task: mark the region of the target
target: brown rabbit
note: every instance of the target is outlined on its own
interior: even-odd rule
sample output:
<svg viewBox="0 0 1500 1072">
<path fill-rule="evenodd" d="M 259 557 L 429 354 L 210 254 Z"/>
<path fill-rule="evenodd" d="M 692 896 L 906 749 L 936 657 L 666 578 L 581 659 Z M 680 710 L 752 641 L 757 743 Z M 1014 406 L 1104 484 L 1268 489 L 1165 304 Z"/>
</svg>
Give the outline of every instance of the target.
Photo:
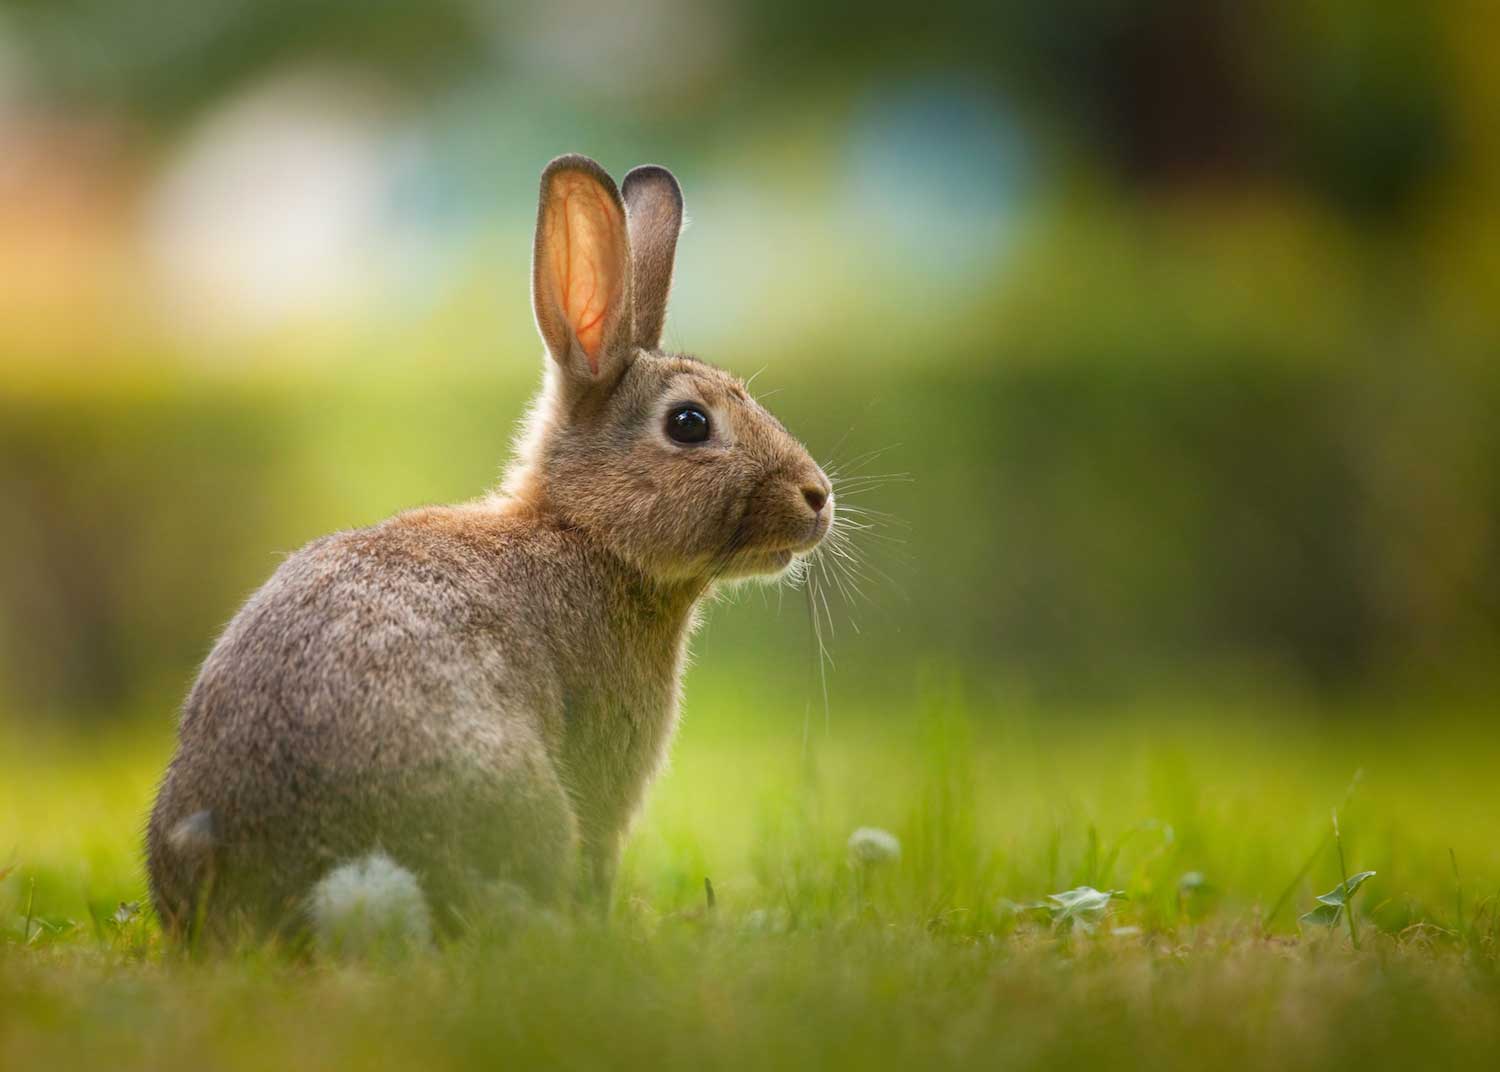
<svg viewBox="0 0 1500 1072">
<path fill-rule="evenodd" d="M 620 191 L 595 161 L 565 155 L 543 171 L 533 259 L 531 302 L 550 361 L 501 491 L 461 506 L 418 508 L 370 528 L 327 536 L 294 553 L 236 615 L 211 651 L 183 707 L 178 742 L 149 821 L 147 847 L 154 902 L 168 930 L 181 935 L 202 920 L 217 934 L 242 921 L 259 931 L 301 932 L 309 922 L 334 926 L 344 912 L 386 913 L 407 930 L 450 929 L 481 908 L 484 891 L 523 889 L 541 904 L 562 905 L 573 895 L 607 906 L 623 835 L 674 733 L 686 646 L 700 601 L 720 579 L 779 573 L 823 539 L 834 510 L 829 481 L 799 443 L 728 374 L 691 357 L 658 351 L 682 215 L 680 186 L 667 170 L 649 165 L 629 172 Z"/>
</svg>

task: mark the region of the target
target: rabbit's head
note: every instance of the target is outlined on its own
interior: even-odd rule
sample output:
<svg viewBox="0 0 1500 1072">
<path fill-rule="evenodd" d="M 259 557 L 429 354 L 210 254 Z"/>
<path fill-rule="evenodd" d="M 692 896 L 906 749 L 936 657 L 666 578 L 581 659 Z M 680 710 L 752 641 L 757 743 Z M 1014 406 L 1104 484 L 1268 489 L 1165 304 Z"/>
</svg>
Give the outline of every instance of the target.
<svg viewBox="0 0 1500 1072">
<path fill-rule="evenodd" d="M 543 172 L 532 269 L 532 298 L 536 322 L 548 353 L 545 387 L 537 400 L 505 490 L 521 504 L 590 531 L 615 553 L 661 581 L 682 581 L 777 573 L 818 544 L 830 527 L 834 506 L 829 480 L 797 440 L 729 374 L 694 358 L 658 350 L 684 206 L 678 183 L 666 169 L 649 166 L 630 171 L 620 190 L 598 164 L 578 155 L 554 160 Z"/>
</svg>

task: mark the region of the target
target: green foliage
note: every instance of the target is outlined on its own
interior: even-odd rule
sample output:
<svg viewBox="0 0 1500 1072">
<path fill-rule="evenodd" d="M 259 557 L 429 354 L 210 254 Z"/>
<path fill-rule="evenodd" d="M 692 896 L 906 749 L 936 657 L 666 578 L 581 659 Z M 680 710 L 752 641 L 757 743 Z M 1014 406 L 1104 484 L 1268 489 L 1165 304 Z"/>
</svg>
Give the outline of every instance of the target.
<svg viewBox="0 0 1500 1072">
<path fill-rule="evenodd" d="M 1088 886 L 1083 887 L 1051 895 L 1046 900 L 1051 903 L 1046 906 L 1052 917 L 1054 925 L 1060 929 L 1074 929 L 1090 934 L 1104 916 L 1112 900 L 1127 896 L 1123 890 L 1100 891 Z"/>
<path fill-rule="evenodd" d="M 1350 877 L 1333 890 L 1317 897 L 1318 907 L 1299 917 L 1299 921 L 1307 924 L 1332 927 L 1339 922 L 1344 908 L 1364 882 L 1375 875 L 1376 871 L 1365 871 Z"/>
</svg>

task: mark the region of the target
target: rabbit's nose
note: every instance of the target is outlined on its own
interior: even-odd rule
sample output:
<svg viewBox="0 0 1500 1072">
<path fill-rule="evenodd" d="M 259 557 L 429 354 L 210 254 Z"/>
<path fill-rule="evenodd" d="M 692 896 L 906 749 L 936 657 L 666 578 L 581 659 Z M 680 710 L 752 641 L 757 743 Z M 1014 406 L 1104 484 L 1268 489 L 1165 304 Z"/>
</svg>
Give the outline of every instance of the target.
<svg viewBox="0 0 1500 1072">
<path fill-rule="evenodd" d="M 820 513 L 826 503 L 828 496 L 826 488 L 810 485 L 802 487 L 802 495 L 814 514 Z"/>
</svg>

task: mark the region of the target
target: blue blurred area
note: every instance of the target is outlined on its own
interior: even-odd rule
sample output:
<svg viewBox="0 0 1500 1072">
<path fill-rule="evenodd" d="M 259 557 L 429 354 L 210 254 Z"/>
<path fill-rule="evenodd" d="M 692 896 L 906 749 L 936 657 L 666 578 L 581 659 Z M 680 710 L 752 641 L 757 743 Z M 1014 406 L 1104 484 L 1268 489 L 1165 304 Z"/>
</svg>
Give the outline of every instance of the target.
<svg viewBox="0 0 1500 1072">
<path fill-rule="evenodd" d="M 903 265 L 914 283 L 937 291 L 940 298 L 955 288 L 963 298 L 989 286 L 1014 244 L 1025 213 L 1034 207 L 1029 198 L 1034 180 L 1029 139 L 1003 97 L 981 83 L 947 77 L 872 86 L 863 95 L 848 126 L 844 181 L 850 193 L 847 204 L 852 226 L 872 227 L 883 255 Z"/>
</svg>

